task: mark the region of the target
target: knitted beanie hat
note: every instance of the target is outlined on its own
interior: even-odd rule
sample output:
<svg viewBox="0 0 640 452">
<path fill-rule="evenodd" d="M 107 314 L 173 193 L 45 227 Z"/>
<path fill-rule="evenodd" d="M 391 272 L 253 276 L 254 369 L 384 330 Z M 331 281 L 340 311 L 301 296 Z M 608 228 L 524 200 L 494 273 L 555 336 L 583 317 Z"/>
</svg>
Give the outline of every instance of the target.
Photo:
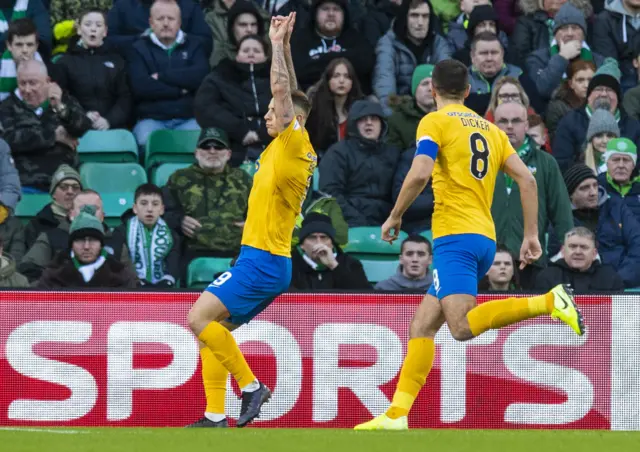
<svg viewBox="0 0 640 452">
<path fill-rule="evenodd" d="M 593 137 L 602 133 L 610 133 L 618 137 L 620 136 L 620 130 L 617 122 L 615 118 L 608 110 L 602 109 L 598 109 L 592 114 L 587 132 L 587 142 L 590 142 Z"/>
</svg>

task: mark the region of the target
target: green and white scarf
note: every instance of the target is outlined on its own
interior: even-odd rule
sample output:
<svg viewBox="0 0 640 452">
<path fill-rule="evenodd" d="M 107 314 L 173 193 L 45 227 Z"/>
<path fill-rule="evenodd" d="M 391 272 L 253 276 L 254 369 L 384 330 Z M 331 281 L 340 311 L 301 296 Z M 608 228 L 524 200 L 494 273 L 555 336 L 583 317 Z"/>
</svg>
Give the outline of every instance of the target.
<svg viewBox="0 0 640 452">
<path fill-rule="evenodd" d="M 324 271 L 328 269 L 324 264 L 313 261 L 304 251 L 300 246 L 297 246 L 297 249 L 300 254 L 305 262 L 314 270 L 318 272 L 320 272 Z M 337 253 L 334 247 L 333 254 L 334 258 L 337 258 Z"/>
<path fill-rule="evenodd" d="M 166 51 L 170 55 L 177 46 L 181 44 L 185 41 L 186 35 L 182 30 L 179 30 L 177 34 L 176 39 L 171 45 L 167 46 L 161 42 L 157 36 L 152 31 L 149 35 L 152 42 Z"/>
<path fill-rule="evenodd" d="M 589 119 L 592 117 L 593 112 L 590 106 L 588 104 L 585 109 L 587 115 Z M 616 121 L 617 122 L 619 122 L 621 118 L 621 114 L 619 109 L 615 109 L 617 110 L 613 114 Z"/>
<path fill-rule="evenodd" d="M 589 61 L 594 61 L 592 52 L 590 48 L 586 42 L 582 40 L 582 45 L 580 54 L 577 58 L 582 60 Z M 555 38 L 551 43 L 550 54 L 551 56 L 559 54 L 559 46 Z M 566 79 L 566 73 L 565 76 Z"/>
<path fill-rule="evenodd" d="M 90 264 L 83 264 L 77 260 L 73 251 L 71 251 L 71 256 L 74 266 L 81 274 L 85 283 L 89 283 L 95 274 L 95 272 L 106 262 L 107 252 L 102 248 L 99 257 L 94 263 Z"/>
<path fill-rule="evenodd" d="M 165 273 L 165 260 L 173 246 L 173 240 L 171 230 L 163 219 L 159 218 L 152 230 L 148 229 L 138 218 L 134 216 L 127 223 L 127 242 L 131 258 L 135 266 L 136 272 L 139 278 L 154 284 L 162 280 L 168 280 L 175 284 L 175 280 L 172 276 Z"/>
<path fill-rule="evenodd" d="M 527 157 L 532 150 L 530 143 L 530 139 L 527 135 L 523 144 L 516 151 L 519 157 L 523 160 Z M 507 192 L 510 195 L 514 181 L 508 174 L 504 173 L 505 179 L 505 184 Z"/>
<path fill-rule="evenodd" d="M 16 64 L 9 50 L 5 50 L 0 59 L 0 102 L 6 99 L 17 87 L 17 73 Z M 38 61 L 43 61 L 40 55 L 37 51 L 34 55 L 34 59 Z"/>
<path fill-rule="evenodd" d="M 8 29 L 9 23 L 18 19 L 25 18 L 28 7 L 29 0 L 17 0 L 12 12 L 11 18 L 8 21 L 2 10 L 0 10 L 0 33 L 6 33 Z"/>
</svg>

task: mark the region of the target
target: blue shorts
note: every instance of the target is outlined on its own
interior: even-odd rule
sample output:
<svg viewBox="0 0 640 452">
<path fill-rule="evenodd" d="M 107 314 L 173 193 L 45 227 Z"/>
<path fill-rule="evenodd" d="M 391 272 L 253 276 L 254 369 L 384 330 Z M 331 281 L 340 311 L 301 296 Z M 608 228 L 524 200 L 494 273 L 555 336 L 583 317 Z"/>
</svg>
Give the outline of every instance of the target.
<svg viewBox="0 0 640 452">
<path fill-rule="evenodd" d="M 492 265 L 495 257 L 496 243 L 487 237 L 479 234 L 458 234 L 440 237 L 434 240 L 433 263 L 433 283 L 427 293 L 440 299 L 453 294 L 465 294 L 477 296 L 479 282 L 486 274 Z"/>
<path fill-rule="evenodd" d="M 265 309 L 280 294 L 287 290 L 290 284 L 292 271 L 290 258 L 282 256 L 274 255 L 266 251 L 247 246 L 242 246 L 240 254 L 234 266 L 211 283 L 206 290 L 220 299 L 230 313 L 229 322 L 236 325 L 247 323 Z"/>
</svg>

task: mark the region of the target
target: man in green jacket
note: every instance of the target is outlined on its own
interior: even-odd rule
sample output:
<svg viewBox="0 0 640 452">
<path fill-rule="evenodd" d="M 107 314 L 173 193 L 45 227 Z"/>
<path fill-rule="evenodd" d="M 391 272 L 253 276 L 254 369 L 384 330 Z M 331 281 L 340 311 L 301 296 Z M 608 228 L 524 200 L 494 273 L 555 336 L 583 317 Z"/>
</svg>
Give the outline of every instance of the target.
<svg viewBox="0 0 640 452">
<path fill-rule="evenodd" d="M 573 226 L 573 220 L 571 204 L 559 167 L 554 157 L 540 149 L 533 140 L 527 136 L 528 127 L 527 110 L 522 104 L 512 102 L 499 105 L 495 112 L 495 124 L 507 134 L 510 142 L 536 179 L 538 190 L 538 226 L 540 243 L 545 244 L 545 234 L 551 224 L 560 241 Z M 513 254 L 518 255 L 523 237 L 523 215 L 520 200 L 520 191 L 516 183 L 505 174 L 500 173 L 496 179 L 492 209 L 492 213 L 496 227 L 497 241 L 505 245 Z M 546 266 L 547 260 L 546 247 L 543 245 L 543 255 L 535 264 L 526 266 L 520 277 L 523 290 L 533 287 L 537 274 Z"/>
</svg>

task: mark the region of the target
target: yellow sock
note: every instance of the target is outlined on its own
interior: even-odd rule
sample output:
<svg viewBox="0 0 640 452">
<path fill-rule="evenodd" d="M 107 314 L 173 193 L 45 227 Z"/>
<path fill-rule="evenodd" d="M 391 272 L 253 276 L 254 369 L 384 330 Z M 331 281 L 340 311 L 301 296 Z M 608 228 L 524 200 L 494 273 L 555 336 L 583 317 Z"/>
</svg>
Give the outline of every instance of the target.
<svg viewBox="0 0 640 452">
<path fill-rule="evenodd" d="M 520 321 L 550 313 L 553 309 L 553 294 L 548 293 L 544 295 L 527 298 L 512 298 L 490 301 L 477 306 L 467 313 L 467 318 L 472 335 L 477 336 L 490 329 L 496 329 L 519 322 Z"/>
<path fill-rule="evenodd" d="M 407 416 L 432 367 L 435 355 L 435 347 L 433 338 L 416 338 L 409 340 L 407 354 L 404 360 L 398 383 L 392 402 L 391 407 L 387 410 L 386 415 L 392 419 L 396 419 L 402 416 Z"/>
<path fill-rule="evenodd" d="M 225 414 L 225 401 L 227 377 L 229 373 L 227 370 L 213 354 L 209 348 L 205 346 L 200 351 L 202 366 L 202 378 L 207 402 L 205 412 L 219 414 Z"/>
<path fill-rule="evenodd" d="M 200 334 L 198 339 L 207 345 L 216 359 L 233 375 L 241 389 L 245 387 L 256 380 L 236 342 L 229 330 L 217 322 L 210 322 Z"/>
</svg>

